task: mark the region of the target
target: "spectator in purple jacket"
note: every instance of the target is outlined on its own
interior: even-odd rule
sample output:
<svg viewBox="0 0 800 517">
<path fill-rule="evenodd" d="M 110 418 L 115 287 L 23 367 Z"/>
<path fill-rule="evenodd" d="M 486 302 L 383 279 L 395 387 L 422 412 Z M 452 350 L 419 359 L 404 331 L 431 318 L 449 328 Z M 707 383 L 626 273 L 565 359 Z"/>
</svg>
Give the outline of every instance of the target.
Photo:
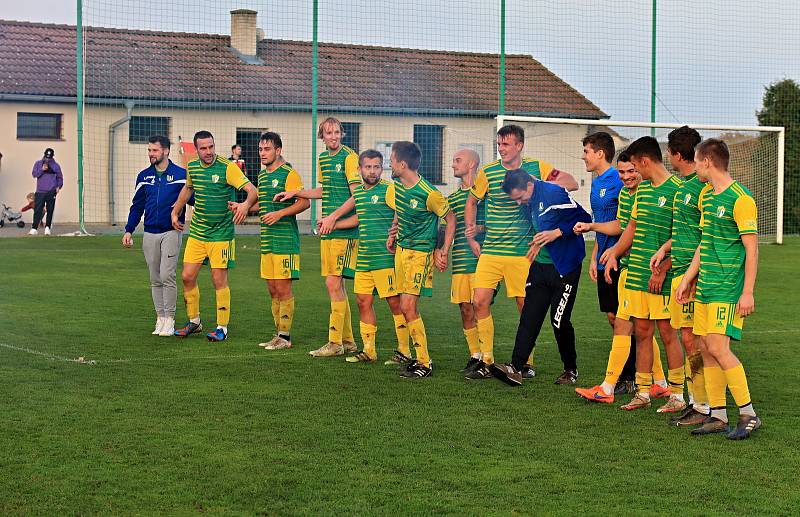
<svg viewBox="0 0 800 517">
<path fill-rule="evenodd" d="M 35 162 L 32 173 L 32 176 L 37 179 L 37 186 L 34 201 L 34 219 L 29 235 L 37 235 L 39 226 L 43 216 L 43 210 L 46 205 L 46 212 L 45 235 L 51 235 L 52 223 L 55 205 L 55 199 L 57 194 L 63 186 L 63 177 L 61 167 L 54 159 L 54 150 L 48 147 L 44 152 L 43 158 Z"/>
</svg>

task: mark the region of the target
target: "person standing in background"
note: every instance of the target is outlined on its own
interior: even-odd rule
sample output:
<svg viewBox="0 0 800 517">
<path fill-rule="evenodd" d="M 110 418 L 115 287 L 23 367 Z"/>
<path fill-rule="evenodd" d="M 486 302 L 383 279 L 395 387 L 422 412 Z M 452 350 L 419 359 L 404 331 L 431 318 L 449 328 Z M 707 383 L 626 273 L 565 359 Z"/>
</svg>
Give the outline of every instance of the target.
<svg viewBox="0 0 800 517">
<path fill-rule="evenodd" d="M 43 210 L 46 206 L 46 212 L 45 235 L 51 235 L 56 196 L 63 186 L 63 174 L 60 166 L 54 159 L 54 151 L 51 147 L 44 150 L 43 158 L 35 162 L 32 173 L 32 176 L 37 179 L 37 185 L 34 202 L 34 219 L 29 235 L 38 235 L 37 229 L 41 222 L 43 215 Z"/>
</svg>

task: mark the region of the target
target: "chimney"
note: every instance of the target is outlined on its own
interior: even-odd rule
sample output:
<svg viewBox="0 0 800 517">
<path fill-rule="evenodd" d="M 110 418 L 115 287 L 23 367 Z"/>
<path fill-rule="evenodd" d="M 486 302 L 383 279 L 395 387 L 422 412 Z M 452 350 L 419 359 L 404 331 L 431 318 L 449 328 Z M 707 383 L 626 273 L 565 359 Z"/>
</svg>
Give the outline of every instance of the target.
<svg viewBox="0 0 800 517">
<path fill-rule="evenodd" d="M 230 12 L 231 16 L 231 47 L 237 52 L 243 56 L 252 57 L 256 57 L 257 37 L 257 11 L 246 9 L 238 9 Z"/>
</svg>

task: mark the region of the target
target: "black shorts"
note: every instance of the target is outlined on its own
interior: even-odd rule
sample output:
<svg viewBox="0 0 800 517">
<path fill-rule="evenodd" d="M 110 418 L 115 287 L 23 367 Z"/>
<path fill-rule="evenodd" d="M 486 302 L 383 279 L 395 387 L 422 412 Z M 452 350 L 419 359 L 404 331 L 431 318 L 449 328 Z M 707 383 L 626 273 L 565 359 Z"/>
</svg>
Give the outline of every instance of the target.
<svg viewBox="0 0 800 517">
<path fill-rule="evenodd" d="M 616 313 L 619 305 L 618 296 L 619 270 L 611 270 L 612 283 L 608 284 L 605 279 L 604 271 L 598 271 L 597 291 L 600 311 L 606 313 Z"/>
</svg>

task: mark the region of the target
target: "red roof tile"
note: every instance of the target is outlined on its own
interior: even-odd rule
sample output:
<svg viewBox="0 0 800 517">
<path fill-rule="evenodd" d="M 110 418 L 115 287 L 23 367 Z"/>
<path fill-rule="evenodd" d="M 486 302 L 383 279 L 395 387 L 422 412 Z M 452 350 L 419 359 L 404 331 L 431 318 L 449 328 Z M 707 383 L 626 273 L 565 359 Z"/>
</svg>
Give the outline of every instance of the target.
<svg viewBox="0 0 800 517">
<path fill-rule="evenodd" d="M 311 42 L 264 39 L 258 43 L 258 56 L 263 64 L 246 64 L 229 47 L 229 36 L 146 31 L 90 27 L 85 30 L 86 66 L 86 96 L 89 101 L 129 99 L 140 102 L 207 103 L 302 109 L 310 106 L 311 82 Z M 323 43 L 319 44 L 319 107 L 371 111 L 420 111 L 448 113 L 478 112 L 491 113 L 497 112 L 499 56 L 487 54 Z M 76 89 L 75 26 L 0 21 L 0 94 L 74 97 Z M 510 113 L 595 118 L 606 116 L 598 107 L 530 56 L 511 55 L 506 58 L 506 111 Z"/>
</svg>

